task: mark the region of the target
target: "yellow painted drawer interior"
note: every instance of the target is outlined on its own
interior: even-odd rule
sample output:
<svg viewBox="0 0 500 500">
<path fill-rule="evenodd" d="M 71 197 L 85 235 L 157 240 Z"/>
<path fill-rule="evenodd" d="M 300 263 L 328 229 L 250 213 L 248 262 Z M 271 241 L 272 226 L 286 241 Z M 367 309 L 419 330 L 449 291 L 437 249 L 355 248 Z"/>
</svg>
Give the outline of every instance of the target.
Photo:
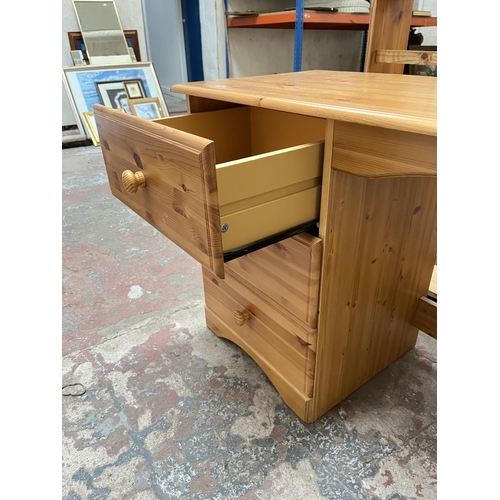
<svg viewBox="0 0 500 500">
<path fill-rule="evenodd" d="M 269 236 L 318 218 L 319 213 L 325 122 L 321 119 L 250 107 L 240 107 L 230 109 L 161 119 L 156 122 L 215 142 L 217 187 L 222 231 L 222 243 L 224 251 L 234 250 Z"/>
</svg>

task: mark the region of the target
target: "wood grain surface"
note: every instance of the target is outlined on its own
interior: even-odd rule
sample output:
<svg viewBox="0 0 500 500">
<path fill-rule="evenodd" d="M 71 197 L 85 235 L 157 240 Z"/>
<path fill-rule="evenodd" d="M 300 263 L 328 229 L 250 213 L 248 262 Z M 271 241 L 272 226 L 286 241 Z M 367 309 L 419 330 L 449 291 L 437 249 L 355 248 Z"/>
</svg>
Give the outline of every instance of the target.
<svg viewBox="0 0 500 500">
<path fill-rule="evenodd" d="M 298 338 L 283 328 L 276 330 L 269 328 L 269 324 L 264 320 L 262 312 L 251 300 L 245 290 L 240 295 L 232 286 L 235 281 L 228 277 L 224 280 L 219 280 L 211 273 L 204 269 L 203 274 L 206 306 L 228 325 L 257 353 L 270 364 L 289 382 L 307 397 L 311 397 L 314 376 L 315 352 L 306 345 L 300 342 Z M 235 311 L 241 313 L 248 313 L 248 320 L 241 322 L 235 321 Z"/>
<path fill-rule="evenodd" d="M 403 75 L 404 66 L 400 64 L 381 62 L 377 62 L 377 51 L 386 49 L 393 50 L 406 50 L 408 45 L 409 34 L 412 17 L 413 0 L 372 0 L 370 11 L 370 27 L 368 31 L 368 39 L 365 60 L 365 72 L 386 73 Z"/>
<path fill-rule="evenodd" d="M 301 72 L 179 84 L 173 86 L 171 91 L 199 97 L 225 101 L 310 116 L 375 126 L 429 135 L 437 135 L 436 117 L 437 113 L 437 79 L 407 75 L 314 70 Z"/>
<path fill-rule="evenodd" d="M 213 270 L 217 276 L 224 277 L 223 255 L 217 187 L 214 143 L 209 140 L 133 116 L 99 105 L 94 105 L 95 117 L 110 186 L 112 193 L 125 204 L 202 264 Z M 133 194 L 128 194 L 122 186 L 121 176 L 124 170 L 143 171 L 147 185 Z"/>
<path fill-rule="evenodd" d="M 246 338 L 240 335 L 230 326 L 226 323 L 215 313 L 210 308 L 205 306 L 205 314 L 207 327 L 219 337 L 226 338 L 230 340 L 243 349 L 257 364 L 267 376 L 287 405 L 303 420 L 307 423 L 313 422 L 311 398 L 307 397 L 279 372 L 272 361 L 265 357 L 261 351 L 257 350 L 247 342 Z"/>
<path fill-rule="evenodd" d="M 427 293 L 436 254 L 436 177 L 408 177 L 371 179 L 332 170 L 326 211 L 320 222 L 320 236 L 323 240 L 323 257 L 319 312 L 316 375 L 313 402 L 315 417 L 321 415 L 415 345 L 418 330 L 412 323 L 419 298 Z"/>
<path fill-rule="evenodd" d="M 431 281 L 429 287 L 428 296 L 429 296 L 437 300 L 437 265 L 434 265 L 434 269 L 432 274 Z"/>
<path fill-rule="evenodd" d="M 427 51 L 405 50 L 377 50 L 375 58 L 377 63 L 387 63 L 421 65 L 428 65 L 437 66 L 437 51 Z"/>
<path fill-rule="evenodd" d="M 414 176 L 437 176 L 437 138 L 425 135 L 342 122 L 336 122 L 334 138 L 333 169 L 356 175 L 371 177 Z"/>
<path fill-rule="evenodd" d="M 227 263 L 226 268 L 257 294 L 273 302 L 311 327 L 316 329 L 317 323 L 321 255 L 321 240 L 307 233 L 300 234 L 264 248 Z"/>
<path fill-rule="evenodd" d="M 426 297 L 421 297 L 418 302 L 413 323 L 415 327 L 436 339 L 437 339 L 437 303 Z"/>
<path fill-rule="evenodd" d="M 290 314 L 288 310 L 267 296 L 262 294 L 255 286 L 249 286 L 247 281 L 241 278 L 241 275 L 234 272 L 232 267 L 226 265 L 226 276 L 224 280 L 230 285 L 232 293 L 238 302 L 247 308 L 251 307 L 254 312 L 267 327 L 285 337 L 292 335 L 295 341 L 315 352 L 316 351 L 317 329 L 300 320 L 294 315 Z"/>
</svg>

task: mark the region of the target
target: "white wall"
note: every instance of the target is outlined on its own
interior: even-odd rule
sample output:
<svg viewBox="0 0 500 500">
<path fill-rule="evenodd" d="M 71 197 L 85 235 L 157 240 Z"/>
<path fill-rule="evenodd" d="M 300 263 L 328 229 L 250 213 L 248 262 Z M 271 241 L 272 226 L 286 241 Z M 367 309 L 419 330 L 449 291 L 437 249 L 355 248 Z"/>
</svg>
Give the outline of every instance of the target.
<svg viewBox="0 0 500 500">
<path fill-rule="evenodd" d="M 137 30 L 138 34 L 139 47 L 142 61 L 149 60 L 145 42 L 143 18 L 141 0 L 115 0 L 115 4 L 124 30 Z M 71 57 L 68 37 L 67 33 L 73 31 L 80 31 L 74 10 L 73 5 L 71 0 L 62 0 L 62 67 L 67 66 L 74 66 Z M 76 120 L 70 105 L 64 86 L 62 89 L 62 124 L 63 126 L 76 124 Z"/>
<path fill-rule="evenodd" d="M 230 76 L 237 77 L 281 73 L 293 71 L 294 47 L 294 30 L 270 29 L 247 29 L 239 28 L 230 30 L 229 39 L 229 52 Z M 317 30 L 304 30 L 303 35 L 302 58 L 302 70 L 322 69 L 334 70 L 359 71 L 360 67 L 362 33 L 349 31 Z"/>
<path fill-rule="evenodd" d="M 143 0 L 144 20 L 146 31 L 146 36 L 150 53 L 150 57 L 154 65 L 163 93 L 176 98 L 186 97 L 170 93 L 170 87 L 178 83 L 187 81 L 187 71 L 181 5 L 180 0 Z"/>
<path fill-rule="evenodd" d="M 225 24 L 224 5 L 223 0 L 200 0 L 200 21 L 202 46 L 203 68 L 205 80 L 221 79 L 226 77 L 226 65 Z"/>
</svg>

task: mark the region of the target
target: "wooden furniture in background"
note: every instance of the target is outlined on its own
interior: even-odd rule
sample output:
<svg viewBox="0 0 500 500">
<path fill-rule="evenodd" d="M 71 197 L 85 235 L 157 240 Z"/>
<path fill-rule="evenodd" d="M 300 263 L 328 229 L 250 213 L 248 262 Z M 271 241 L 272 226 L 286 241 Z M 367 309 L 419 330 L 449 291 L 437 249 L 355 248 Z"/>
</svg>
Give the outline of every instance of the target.
<svg viewBox="0 0 500 500">
<path fill-rule="evenodd" d="M 435 264 L 427 295 L 420 298 L 418 303 L 413 324 L 420 330 L 437 339 L 437 266 Z"/>
<path fill-rule="evenodd" d="M 365 62 L 365 71 L 382 73 L 403 74 L 404 64 L 419 65 L 437 65 L 437 52 L 421 50 L 407 50 L 410 28 L 414 27 L 412 15 L 413 0 L 372 0 L 370 18 L 370 25 Z M 416 18 L 424 20 L 429 20 L 434 18 Z"/>
<path fill-rule="evenodd" d="M 187 94 L 189 120 L 169 118 L 153 123 L 96 104 L 94 110 L 110 186 L 114 195 L 183 248 L 203 265 L 207 325 L 216 335 L 230 339 L 246 351 L 265 372 L 284 400 L 306 423 L 314 421 L 415 345 L 419 329 L 413 324 L 420 298 L 427 295 L 436 256 L 436 79 L 387 74 L 320 71 L 294 73 L 174 85 L 172 91 Z M 287 191 L 288 174 L 280 168 L 280 159 L 289 152 L 293 155 L 318 143 L 323 145 L 320 178 L 305 175 L 312 188 L 319 185 L 321 194 L 297 206 L 299 212 L 313 211 L 316 222 L 308 231 L 295 234 L 297 227 L 247 243 L 238 258 L 224 250 L 224 236 L 233 231 L 246 232 L 244 219 L 224 226 L 222 208 L 228 187 L 232 187 L 235 212 L 247 213 L 246 184 L 258 189 L 251 206 L 268 205 L 267 220 L 281 220 L 287 213 L 278 207 L 292 194 Z M 143 172 L 147 186 L 130 195 L 121 182 L 122 171 Z M 272 157 L 252 181 L 237 176 L 240 167 Z M 315 168 L 315 155 L 296 163 L 297 175 Z M 239 138 L 231 160 L 226 157 L 234 141 L 227 139 L 235 129 Z M 227 188 L 222 180 L 228 164 L 235 174 Z M 251 225 L 263 225 L 263 219 L 250 216 Z M 229 112 L 235 117 L 225 129 Z M 202 122 L 212 123 L 213 127 L 199 127 Z M 252 128 L 252 115 L 259 125 Z"/>
<path fill-rule="evenodd" d="M 377 50 L 375 54 L 375 61 L 378 63 L 403 64 L 424 65 L 428 65 L 437 66 L 437 52 L 435 51 L 402 50 Z"/>
<path fill-rule="evenodd" d="M 141 57 L 140 52 L 137 30 L 124 30 L 124 34 L 128 44 L 130 47 L 129 40 L 132 46 L 137 62 L 141 62 Z M 74 32 L 68 32 L 68 37 L 70 46 L 70 50 L 82 50 L 81 48 L 84 43 L 83 37 L 80 31 Z"/>
</svg>

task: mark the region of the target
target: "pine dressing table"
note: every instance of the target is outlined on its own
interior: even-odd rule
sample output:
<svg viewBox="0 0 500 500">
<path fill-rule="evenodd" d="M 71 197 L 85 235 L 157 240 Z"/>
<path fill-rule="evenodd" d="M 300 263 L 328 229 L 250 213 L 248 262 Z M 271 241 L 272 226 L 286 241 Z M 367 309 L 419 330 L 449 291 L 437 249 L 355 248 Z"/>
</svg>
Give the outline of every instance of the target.
<svg viewBox="0 0 500 500">
<path fill-rule="evenodd" d="M 174 85 L 172 91 L 187 95 L 188 115 L 148 121 L 98 105 L 93 107 L 111 191 L 115 196 L 203 265 L 207 325 L 216 335 L 230 339 L 247 352 L 264 371 L 287 405 L 305 422 L 313 422 L 415 345 L 418 329 L 412 324 L 419 297 L 426 295 L 436 256 L 436 135 L 436 79 L 404 75 L 323 71 L 303 72 Z"/>
</svg>

